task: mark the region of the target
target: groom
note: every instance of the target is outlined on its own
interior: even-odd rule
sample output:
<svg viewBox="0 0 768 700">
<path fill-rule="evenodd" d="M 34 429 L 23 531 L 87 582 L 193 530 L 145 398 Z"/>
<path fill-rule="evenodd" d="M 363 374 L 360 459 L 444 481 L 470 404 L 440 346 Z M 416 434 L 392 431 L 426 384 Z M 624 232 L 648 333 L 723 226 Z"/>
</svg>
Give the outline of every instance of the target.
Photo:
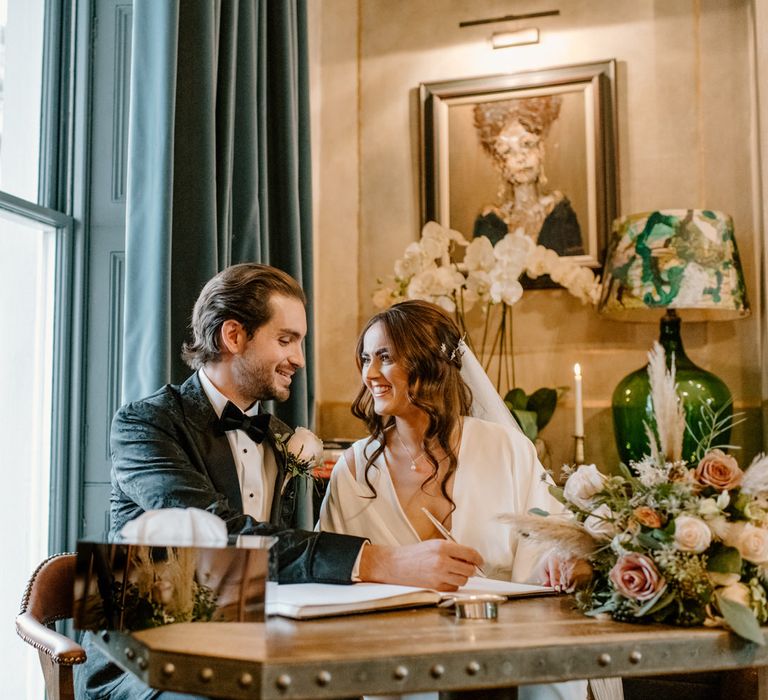
<svg viewBox="0 0 768 700">
<path fill-rule="evenodd" d="M 175 507 L 195 507 L 214 513 L 225 521 L 230 534 L 272 534 L 293 524 L 296 502 L 294 484 L 289 481 L 283 493 L 286 477 L 282 450 L 276 449 L 275 436 L 293 432 L 275 417 L 259 412 L 261 400 L 287 400 L 294 373 L 304 366 L 302 343 L 306 333 L 305 296 L 297 282 L 283 271 L 265 265 L 243 264 L 228 268 L 206 283 L 193 309 L 191 341 L 183 346 L 183 359 L 196 372 L 180 386 L 167 385 L 148 398 L 123 406 L 113 419 L 111 439 L 112 461 L 111 535 L 117 534 L 126 523 L 148 510 Z M 348 582 L 362 541 L 294 530 L 281 533 L 277 546 L 281 581 L 312 580 L 335 583 Z"/>
<path fill-rule="evenodd" d="M 259 401 L 288 399 L 293 376 L 304 364 L 302 344 L 307 330 L 304 293 L 296 281 L 284 272 L 263 264 L 247 263 L 227 268 L 205 284 L 192 313 L 192 341 L 183 347 L 183 358 L 196 372 L 180 386 L 167 385 L 147 398 L 122 406 L 113 420 L 111 437 L 112 463 L 111 536 L 120 532 L 125 523 L 152 509 L 195 506 L 222 517 L 230 534 L 274 534 L 278 536 L 277 553 L 280 582 L 349 583 L 360 580 L 410 584 L 448 590 L 463 584 L 483 560 L 475 550 L 440 539 L 402 547 L 373 546 L 358 537 L 292 529 L 296 501 L 292 482 L 287 483 L 282 451 L 275 448 L 275 434 L 291 433 L 291 429 L 272 415 L 259 413 Z M 132 676 L 126 676 L 86 640 L 88 660 L 76 677 L 77 698 L 154 698 L 158 696 Z"/>
</svg>

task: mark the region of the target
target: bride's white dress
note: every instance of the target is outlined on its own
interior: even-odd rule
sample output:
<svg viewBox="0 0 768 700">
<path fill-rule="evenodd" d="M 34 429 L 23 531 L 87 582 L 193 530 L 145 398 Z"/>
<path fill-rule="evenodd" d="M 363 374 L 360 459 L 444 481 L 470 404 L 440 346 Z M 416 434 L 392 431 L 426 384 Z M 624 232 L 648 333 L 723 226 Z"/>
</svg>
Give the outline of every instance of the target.
<svg viewBox="0 0 768 700">
<path fill-rule="evenodd" d="M 452 515 L 451 533 L 459 543 L 475 548 L 484 558 L 484 571 L 492 578 L 525 582 L 530 580 L 542 553 L 540 548 L 516 536 L 511 526 L 498 521 L 497 516 L 507 513 L 527 513 L 532 507 L 559 513 L 563 507 L 548 491 L 549 482 L 530 441 L 521 433 L 505 426 L 465 416 L 452 495 L 456 507 Z M 369 470 L 369 479 L 376 490 L 375 499 L 365 480 L 364 467 L 379 442 L 363 439 L 354 443 L 355 473 L 353 477 L 343 455 L 335 466 L 320 514 L 319 529 L 366 537 L 375 545 L 406 545 L 421 541 L 400 505 L 383 454 L 377 458 L 374 469 Z M 586 681 L 520 687 L 518 700 L 583 700 L 586 696 Z"/>
</svg>

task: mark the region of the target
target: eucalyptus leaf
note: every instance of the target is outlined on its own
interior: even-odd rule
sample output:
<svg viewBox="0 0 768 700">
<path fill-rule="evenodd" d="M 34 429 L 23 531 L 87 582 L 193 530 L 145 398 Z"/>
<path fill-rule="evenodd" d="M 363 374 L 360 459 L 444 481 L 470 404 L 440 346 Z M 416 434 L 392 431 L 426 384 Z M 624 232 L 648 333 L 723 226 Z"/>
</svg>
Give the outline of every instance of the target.
<svg viewBox="0 0 768 700">
<path fill-rule="evenodd" d="M 728 626 L 732 629 L 734 633 L 747 640 L 762 646 L 765 646 L 765 640 L 759 624 L 752 610 L 741 604 L 728 599 L 718 593 L 716 596 L 718 606 Z"/>
<path fill-rule="evenodd" d="M 650 599 L 643 604 L 643 606 L 634 613 L 634 617 L 641 617 L 656 609 L 662 609 L 663 605 L 656 607 L 659 602 L 664 602 L 664 605 L 668 604 L 674 597 L 674 592 L 670 592 L 665 585 Z"/>
<path fill-rule="evenodd" d="M 564 491 L 562 487 L 555 486 L 553 485 L 549 485 L 548 488 L 549 493 L 557 500 L 561 503 L 565 503 Z"/>
<path fill-rule="evenodd" d="M 651 608 L 647 610 L 647 614 L 651 615 L 659 611 L 663 610 L 666 606 L 675 601 L 676 594 L 674 590 L 669 590 L 667 594 L 655 603 Z"/>
<path fill-rule="evenodd" d="M 654 531 L 649 533 L 643 532 L 639 533 L 636 537 L 637 542 L 644 547 L 654 550 L 663 548 L 664 544 L 663 541 L 653 535 Z"/>
<path fill-rule="evenodd" d="M 550 515 L 550 513 L 540 508 L 535 507 L 537 508 L 533 508 L 529 509 L 528 513 L 534 515 L 536 515 L 546 517 Z"/>
<path fill-rule="evenodd" d="M 613 597 L 598 607 L 585 612 L 586 616 L 597 616 L 606 613 L 615 611 L 617 604 L 617 600 Z"/>
</svg>

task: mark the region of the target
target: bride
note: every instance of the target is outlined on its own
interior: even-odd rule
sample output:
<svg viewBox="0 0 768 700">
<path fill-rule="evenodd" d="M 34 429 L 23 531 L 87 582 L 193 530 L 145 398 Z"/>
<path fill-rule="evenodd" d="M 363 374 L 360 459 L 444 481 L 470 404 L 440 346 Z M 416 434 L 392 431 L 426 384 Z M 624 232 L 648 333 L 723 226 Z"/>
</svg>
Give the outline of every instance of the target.
<svg viewBox="0 0 768 700">
<path fill-rule="evenodd" d="M 499 514 L 525 513 L 533 507 L 556 513 L 563 508 L 548 492 L 549 482 L 530 441 L 519 430 L 449 316 L 437 306 L 421 301 L 404 301 L 371 317 L 357 343 L 357 361 L 364 383 L 352 406 L 353 415 L 365 421 L 371 437 L 357 441 L 336 463 L 320 514 L 320 529 L 361 536 L 378 545 L 407 545 L 442 537 L 424 510 L 441 522 L 461 544 L 475 548 L 484 558 L 483 571 L 495 579 L 542 582 L 562 590 L 571 590 L 577 578 L 586 574 L 583 563 L 561 561 L 556 554 L 519 539 L 510 525 L 498 521 Z M 553 685 L 520 687 L 519 698 L 585 698 L 587 682 L 577 681 Z"/>
</svg>

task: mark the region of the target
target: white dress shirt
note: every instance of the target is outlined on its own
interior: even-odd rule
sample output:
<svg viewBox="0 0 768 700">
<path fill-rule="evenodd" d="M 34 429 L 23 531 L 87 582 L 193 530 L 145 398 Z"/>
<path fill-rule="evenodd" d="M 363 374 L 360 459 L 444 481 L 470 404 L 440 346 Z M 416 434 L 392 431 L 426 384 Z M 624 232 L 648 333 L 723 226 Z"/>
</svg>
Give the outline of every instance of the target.
<svg viewBox="0 0 768 700">
<path fill-rule="evenodd" d="M 265 449 L 265 443 L 258 444 L 251 439 L 245 431 L 239 429 L 226 432 L 238 474 L 243 504 L 243 512 L 259 521 L 269 522 L 277 469 L 274 453 L 269 449 Z M 216 414 L 219 419 L 229 399 L 218 390 L 201 368 L 198 373 L 202 387 Z M 244 413 L 249 416 L 258 415 L 258 402 Z"/>
</svg>

